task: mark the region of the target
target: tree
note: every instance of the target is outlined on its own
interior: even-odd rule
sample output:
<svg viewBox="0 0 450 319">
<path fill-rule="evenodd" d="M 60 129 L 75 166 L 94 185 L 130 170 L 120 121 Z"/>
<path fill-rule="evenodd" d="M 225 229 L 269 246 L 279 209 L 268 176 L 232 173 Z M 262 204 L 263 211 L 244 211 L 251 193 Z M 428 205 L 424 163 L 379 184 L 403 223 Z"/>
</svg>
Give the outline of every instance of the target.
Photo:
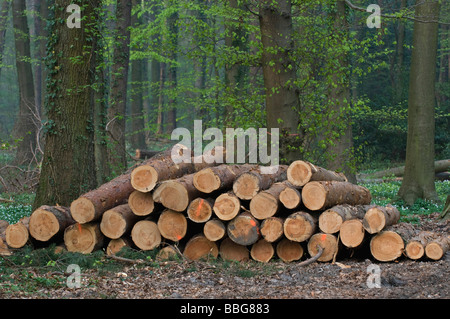
<svg viewBox="0 0 450 319">
<path fill-rule="evenodd" d="M 127 167 L 127 157 L 125 140 L 125 136 L 127 89 L 130 48 L 129 50 L 132 1 L 130 0 L 117 0 L 116 9 L 116 28 L 113 57 L 111 72 L 111 80 L 110 103 L 108 111 L 108 117 L 109 121 L 107 127 L 110 139 L 110 145 L 109 160 L 113 173 L 118 174 Z"/>
<path fill-rule="evenodd" d="M 91 62 L 96 60 L 95 55 L 95 37 L 100 0 L 94 0 L 86 4 L 80 0 L 55 0 L 51 8 L 49 37 L 47 47 L 46 67 L 48 72 L 47 85 L 47 96 L 45 104 L 48 119 L 45 128 L 45 146 L 40 177 L 33 208 L 34 209 L 44 204 L 67 206 L 82 193 L 94 188 L 96 185 L 94 149 L 93 108 L 92 102 L 92 89 L 95 73 Z M 66 22 L 69 16 L 65 9 L 72 4 L 76 4 L 81 8 L 82 24 L 80 28 L 69 28 Z"/>
<path fill-rule="evenodd" d="M 297 136 L 299 121 L 299 103 L 298 94 L 295 86 L 296 72 L 292 54 L 293 45 L 291 4 L 291 0 L 284 0 L 276 1 L 266 0 L 260 2 L 259 18 L 260 24 L 261 39 L 263 48 L 262 59 L 262 64 L 266 99 L 266 108 L 267 128 L 280 128 L 280 159 L 285 158 L 288 162 L 298 158 L 295 147 Z"/>
<path fill-rule="evenodd" d="M 434 182 L 435 132 L 435 87 L 438 32 L 438 24 L 431 21 L 437 21 L 439 16 L 439 2 L 431 0 L 416 0 L 415 16 L 418 20 L 414 21 L 413 47 L 410 74 L 408 108 L 408 128 L 406 152 L 405 174 L 398 195 L 409 205 L 413 205 L 417 198 L 432 200 L 438 200 Z M 427 19 L 429 22 L 420 22 Z"/>
<path fill-rule="evenodd" d="M 15 123 L 13 136 L 17 139 L 21 139 L 18 145 L 15 159 L 15 163 L 19 165 L 28 164 L 33 158 L 36 145 L 36 138 L 39 124 L 37 120 L 37 110 L 35 102 L 35 96 L 32 67 L 30 60 L 31 56 L 30 49 L 29 31 L 26 14 L 26 5 L 25 0 L 17 0 L 12 3 L 14 32 L 15 36 L 16 60 L 16 64 L 19 86 L 19 110 L 17 119 Z"/>
</svg>

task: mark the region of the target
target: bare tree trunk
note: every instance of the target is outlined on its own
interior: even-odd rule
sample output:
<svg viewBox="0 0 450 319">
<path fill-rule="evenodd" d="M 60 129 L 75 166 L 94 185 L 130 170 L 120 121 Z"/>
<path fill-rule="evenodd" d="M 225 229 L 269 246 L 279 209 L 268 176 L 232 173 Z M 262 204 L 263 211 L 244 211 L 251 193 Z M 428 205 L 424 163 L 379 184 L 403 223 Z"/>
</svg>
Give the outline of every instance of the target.
<svg viewBox="0 0 450 319">
<path fill-rule="evenodd" d="M 4 0 L 1 2 L 0 9 L 0 65 L 2 62 L 3 58 L 3 54 L 5 42 L 5 37 L 7 28 L 7 24 L 9 12 L 11 5 L 11 1 L 9 0 Z M 1 73 L 1 69 L 0 67 L 0 71 Z"/>
<path fill-rule="evenodd" d="M 12 3 L 14 32 L 15 36 L 16 60 L 17 73 L 18 77 L 20 99 L 18 116 L 14 128 L 13 134 L 16 139 L 23 139 L 19 142 L 14 162 L 19 165 L 28 164 L 33 158 L 36 145 L 36 139 L 38 126 L 37 119 L 37 110 L 35 102 L 35 96 L 32 67 L 30 61 L 31 57 L 30 48 L 29 31 L 26 14 L 26 5 L 25 0 L 17 0 Z"/>
<path fill-rule="evenodd" d="M 408 114 L 408 128 L 406 152 L 405 174 L 398 194 L 408 205 L 412 205 L 419 198 L 431 200 L 438 200 L 434 182 L 434 174 L 435 146 L 434 142 L 435 130 L 435 85 L 438 30 L 438 23 L 425 23 L 414 21 L 413 48 L 410 75 Z M 437 20 L 439 16 L 439 3 L 431 0 L 418 0 L 416 4 L 415 15 L 418 19 Z"/>
</svg>

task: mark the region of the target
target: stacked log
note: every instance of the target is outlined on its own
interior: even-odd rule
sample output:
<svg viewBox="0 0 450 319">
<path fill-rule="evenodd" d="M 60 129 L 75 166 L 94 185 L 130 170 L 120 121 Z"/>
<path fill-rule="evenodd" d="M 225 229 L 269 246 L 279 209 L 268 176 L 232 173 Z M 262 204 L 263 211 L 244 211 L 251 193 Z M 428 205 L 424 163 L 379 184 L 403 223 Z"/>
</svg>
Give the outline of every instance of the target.
<svg viewBox="0 0 450 319">
<path fill-rule="evenodd" d="M 225 260 L 245 261 L 251 259 L 266 263 L 276 258 L 286 262 L 293 262 L 308 258 L 320 262 L 332 262 L 344 252 L 365 251 L 376 261 L 389 262 L 405 256 L 413 260 L 424 258 L 437 261 L 449 250 L 450 242 L 447 236 L 417 232 L 411 224 L 407 227 L 399 222 L 400 214 L 396 207 L 373 205 L 369 189 L 348 182 L 344 175 L 325 169 L 304 161 L 296 161 L 289 165 L 281 165 L 264 173 L 261 166 L 255 164 L 231 165 L 208 161 L 206 156 L 196 158 L 186 147 L 179 146 L 174 150 L 169 150 L 155 155 L 111 181 L 79 197 L 69 207 L 43 206 L 32 213 L 27 226 L 23 223 L 8 230 L 9 238 L 16 237 L 23 225 L 27 229 L 24 241 L 29 232 L 31 239 L 41 242 L 56 242 L 62 239 L 68 251 L 87 253 L 103 248 L 107 254 L 115 254 L 125 247 L 146 251 L 161 249 L 158 259 L 182 252 L 185 258 L 192 260 L 203 258 L 221 258 Z M 172 159 L 173 152 L 190 160 L 175 163 Z M 223 157 L 224 150 L 219 153 L 211 152 Z M 21 245 L 10 244 L 11 249 Z"/>
</svg>

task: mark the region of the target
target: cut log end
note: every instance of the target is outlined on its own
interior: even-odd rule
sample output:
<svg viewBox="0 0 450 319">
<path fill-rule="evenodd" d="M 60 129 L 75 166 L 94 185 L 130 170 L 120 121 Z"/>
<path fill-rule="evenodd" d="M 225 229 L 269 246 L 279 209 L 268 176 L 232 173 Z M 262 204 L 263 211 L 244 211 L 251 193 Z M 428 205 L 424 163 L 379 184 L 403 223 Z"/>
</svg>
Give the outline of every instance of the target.
<svg viewBox="0 0 450 319">
<path fill-rule="evenodd" d="M 141 249 L 146 251 L 148 250 L 152 250 L 156 248 L 160 245 L 162 239 L 159 228 L 156 223 L 150 220 L 141 220 L 136 223 L 133 227 L 131 232 L 131 236 L 132 240 L 137 247 Z"/>
<path fill-rule="evenodd" d="M 272 244 L 264 239 L 259 239 L 256 243 L 252 245 L 250 253 L 253 259 L 257 261 L 266 263 L 270 261 L 274 255 L 275 251 Z"/>
<path fill-rule="evenodd" d="M 427 257 L 433 260 L 439 260 L 444 256 L 445 252 L 446 252 L 441 245 L 435 242 L 430 242 L 432 243 L 427 244 L 425 248 L 425 253 Z"/>
<path fill-rule="evenodd" d="M 23 223 L 19 222 L 18 223 L 9 225 L 6 229 L 5 235 L 5 239 L 8 246 L 12 248 L 21 248 L 27 244 L 29 237 L 29 233 L 28 229 Z"/>
<path fill-rule="evenodd" d="M 195 188 L 204 193 L 211 193 L 220 188 L 221 184 L 221 181 L 219 177 L 215 174 L 211 168 L 207 168 L 198 172 L 194 175 L 193 182 Z"/>
<path fill-rule="evenodd" d="M 216 243 L 207 239 L 206 237 L 201 234 L 198 234 L 190 239 L 186 244 L 183 254 L 187 259 L 192 260 L 197 260 L 210 257 L 217 258 L 219 253 L 219 250 Z"/>
<path fill-rule="evenodd" d="M 363 226 L 362 221 L 358 219 L 354 219 L 352 220 L 348 220 L 342 223 L 340 230 L 340 239 L 344 246 L 351 248 L 355 248 L 359 246 L 363 243 L 365 236 L 365 230 Z"/>
<path fill-rule="evenodd" d="M 201 198 L 196 198 L 190 203 L 187 209 L 187 214 L 190 220 L 197 223 L 205 223 L 211 218 L 213 210 L 211 202 L 205 199 Z"/>
<path fill-rule="evenodd" d="M 102 246 L 104 238 L 103 234 L 101 233 L 100 228 L 98 223 L 88 223 L 86 224 L 74 224 L 66 228 L 64 234 L 64 242 L 66 247 L 69 252 L 79 252 L 85 254 L 90 253 L 98 249 Z"/>
<path fill-rule="evenodd" d="M 108 244 L 106 250 L 106 254 L 109 255 L 115 255 L 122 250 L 123 247 L 128 247 L 129 245 L 129 244 L 126 240 L 122 238 L 117 238 L 119 239 L 112 239 Z"/>
<path fill-rule="evenodd" d="M 283 235 L 284 233 L 283 226 L 284 222 L 281 218 L 275 217 L 271 217 L 266 219 L 261 223 L 261 229 L 260 229 L 262 237 L 267 241 L 270 242 L 275 242 L 280 239 Z"/>
<path fill-rule="evenodd" d="M 237 216 L 241 208 L 240 199 L 232 193 L 225 193 L 218 196 L 215 201 L 213 208 L 213 210 L 217 217 L 222 220 L 227 221 L 231 220 Z"/>
<path fill-rule="evenodd" d="M 298 207 L 300 205 L 301 201 L 301 193 L 297 190 L 293 188 L 289 187 L 286 187 L 280 194 L 279 198 L 280 202 L 284 205 L 285 208 L 290 209 L 294 209 Z"/>
<path fill-rule="evenodd" d="M 245 200 L 251 200 L 260 190 L 260 181 L 258 176 L 251 173 L 245 173 L 240 175 L 233 184 L 233 191 L 240 199 Z"/>
<path fill-rule="evenodd" d="M 264 192 L 260 192 L 253 197 L 250 202 L 250 211 L 253 216 L 258 219 L 262 220 L 273 216 L 277 213 L 278 209 L 278 200 L 271 194 Z"/>
<path fill-rule="evenodd" d="M 311 256 L 317 255 L 318 251 L 318 246 L 322 247 L 323 251 L 321 255 L 317 260 L 319 261 L 326 262 L 333 260 L 336 255 L 338 251 L 338 241 L 335 235 L 322 233 L 317 233 L 312 236 L 308 242 L 307 246 L 308 252 Z"/>
<path fill-rule="evenodd" d="M 320 213 L 319 220 L 319 227 L 322 232 L 332 234 L 339 232 L 340 229 L 343 222 L 343 218 L 337 213 L 334 211 L 330 209 L 331 210 L 327 210 L 321 214 Z"/>
<path fill-rule="evenodd" d="M 408 258 L 413 260 L 417 260 L 423 257 L 425 253 L 425 249 L 423 245 L 418 241 L 409 241 L 406 246 L 405 248 L 405 252 Z"/>
<path fill-rule="evenodd" d="M 370 242 L 370 250 L 372 255 L 376 260 L 385 262 L 390 261 L 394 261 L 402 255 L 404 248 L 404 242 L 400 235 L 393 231 L 383 231 L 373 236 Z"/>
<path fill-rule="evenodd" d="M 139 191 L 135 191 L 130 194 L 128 201 L 128 204 L 135 215 L 142 216 L 146 216 L 150 214 L 154 211 L 155 206 L 153 198 L 152 193 L 144 193 Z"/>
<path fill-rule="evenodd" d="M 276 249 L 276 253 L 279 258 L 283 261 L 288 263 L 294 261 L 300 260 L 304 254 L 304 250 L 300 243 L 288 240 L 287 238 L 284 238 L 277 244 Z"/>
<path fill-rule="evenodd" d="M 121 213 L 114 210 L 108 210 L 103 214 L 102 219 L 100 224 L 100 228 L 103 234 L 109 238 L 113 239 L 117 239 L 121 237 L 124 233 L 127 226 L 126 220 L 123 217 Z"/>
<path fill-rule="evenodd" d="M 236 217 L 228 223 L 227 227 L 227 231 L 228 237 L 238 244 L 246 246 L 254 244 L 259 239 L 260 235 L 260 224 L 251 214 L 247 213 L 242 213 Z"/>
<path fill-rule="evenodd" d="M 48 211 L 39 207 L 38 209 L 33 212 L 30 218 L 30 222 L 29 231 L 31 236 L 36 239 L 40 241 L 47 241 L 60 231 L 60 229 L 58 221 L 55 215 Z"/>
<path fill-rule="evenodd" d="M 148 165 L 142 165 L 137 167 L 132 171 L 131 176 L 131 183 L 134 189 L 145 193 L 150 191 L 154 189 L 158 180 L 158 173 L 152 166 Z"/>
<path fill-rule="evenodd" d="M 165 209 L 161 214 L 158 220 L 157 225 L 162 237 L 175 242 L 179 241 L 185 237 L 187 230 L 187 220 L 184 214 L 169 209 Z"/>
<path fill-rule="evenodd" d="M 375 207 L 368 210 L 364 218 L 364 225 L 368 233 L 373 234 L 380 232 L 386 225 L 386 223 L 385 216 L 381 210 L 376 207 Z"/>
<path fill-rule="evenodd" d="M 310 165 L 306 162 L 302 161 L 298 160 L 300 161 L 295 161 L 290 164 L 287 171 L 287 178 L 289 182 L 293 185 L 298 186 L 302 186 L 309 182 L 311 178 L 312 174 L 312 170 Z"/>
<path fill-rule="evenodd" d="M 304 186 L 302 190 L 302 194 L 303 202 L 306 207 L 311 210 L 319 210 L 324 208 L 326 202 L 327 192 L 325 188 L 322 183 L 316 182 L 310 182 Z"/>
<path fill-rule="evenodd" d="M 217 241 L 223 238 L 226 234 L 226 227 L 224 223 L 220 220 L 216 219 L 213 219 L 206 222 L 203 229 L 203 232 L 206 238 L 212 241 Z"/>
<path fill-rule="evenodd" d="M 309 213 L 302 212 L 297 212 L 288 216 L 285 221 L 283 227 L 284 231 L 284 235 L 290 240 L 298 242 L 302 242 L 307 240 L 315 233 L 316 229 L 316 222 Z"/>
<path fill-rule="evenodd" d="M 250 255 L 248 250 L 246 246 L 240 245 L 236 243 L 229 238 L 225 238 L 220 244 L 219 253 L 220 253 L 220 257 L 224 260 L 228 260 L 240 262 L 247 261 L 250 259 Z"/>
<path fill-rule="evenodd" d="M 72 202 L 70 207 L 70 211 L 72 216 L 75 221 L 81 224 L 83 224 L 88 223 L 92 221 L 96 218 L 96 214 L 95 207 L 91 200 L 88 200 L 90 199 L 84 197 L 80 197 Z"/>
<path fill-rule="evenodd" d="M 153 195 L 154 201 L 161 203 L 165 207 L 172 210 L 179 212 L 186 210 L 190 202 L 190 196 L 187 189 L 183 184 L 179 183 L 175 180 L 170 180 L 162 183 L 155 191 Z"/>
</svg>

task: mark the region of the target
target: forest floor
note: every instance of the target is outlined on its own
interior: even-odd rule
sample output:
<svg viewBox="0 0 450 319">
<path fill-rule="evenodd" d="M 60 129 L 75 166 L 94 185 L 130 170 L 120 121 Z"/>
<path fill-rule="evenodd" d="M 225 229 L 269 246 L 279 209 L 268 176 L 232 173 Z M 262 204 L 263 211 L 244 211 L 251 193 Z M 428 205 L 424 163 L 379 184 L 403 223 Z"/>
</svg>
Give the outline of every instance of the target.
<svg viewBox="0 0 450 319">
<path fill-rule="evenodd" d="M 67 288 L 68 274 L 56 271 L 35 271 L 32 267 L 20 268 L 9 275 L 11 282 L 28 276 L 29 280 L 34 283 L 32 288 L 29 284 L 13 286 L 3 279 L 0 288 L 0 298 L 63 299 L 196 299 L 325 299 L 446 299 L 450 298 L 450 252 L 439 261 L 413 261 L 404 257 L 395 262 L 383 263 L 377 262 L 368 256 L 357 256 L 338 258 L 335 263 L 322 263 L 318 262 L 302 267 L 297 263 L 286 263 L 276 260 L 264 264 L 253 261 L 245 262 L 226 262 L 218 259 L 194 262 L 185 260 L 157 261 L 139 263 L 117 262 L 120 266 L 109 270 L 105 267 L 89 268 L 81 271 L 81 284 L 79 288 Z M 450 230 L 450 221 L 438 222 L 438 213 L 425 216 L 422 216 L 418 227 L 424 230 L 432 230 L 448 234 Z M 376 281 L 373 265 L 379 269 L 379 282 Z M 103 259 L 95 261 L 97 264 L 108 263 Z"/>
</svg>

